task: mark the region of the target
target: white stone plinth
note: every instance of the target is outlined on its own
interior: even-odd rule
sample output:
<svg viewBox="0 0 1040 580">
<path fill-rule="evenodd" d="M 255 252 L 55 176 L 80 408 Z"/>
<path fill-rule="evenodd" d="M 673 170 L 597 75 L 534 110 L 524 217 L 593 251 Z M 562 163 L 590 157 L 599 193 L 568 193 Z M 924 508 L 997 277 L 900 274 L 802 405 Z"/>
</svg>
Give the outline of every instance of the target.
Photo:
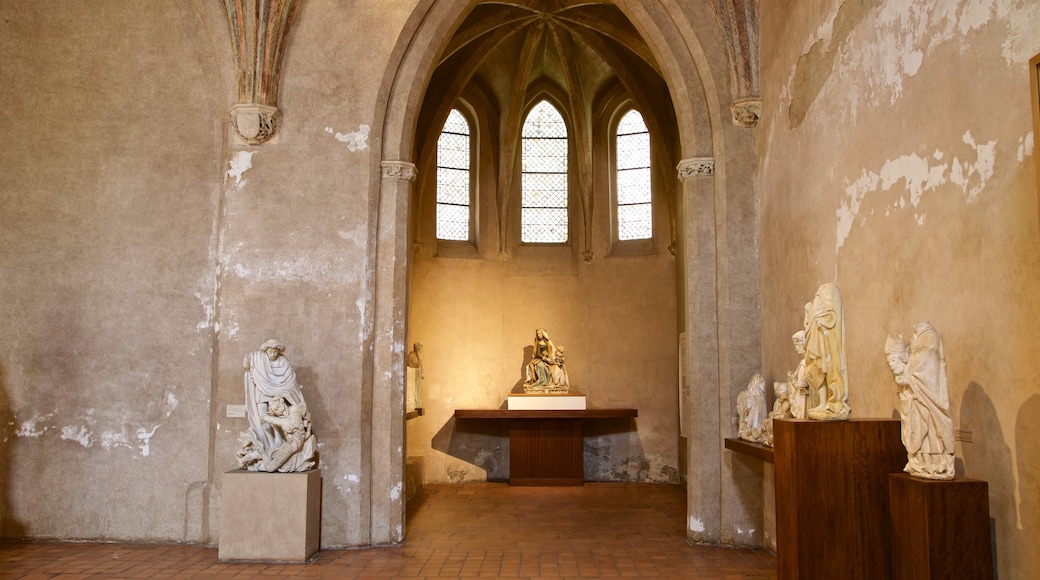
<svg viewBox="0 0 1040 580">
<path fill-rule="evenodd" d="M 586 410 L 586 395 L 569 394 L 514 394 L 507 397 L 507 410 Z"/>
<path fill-rule="evenodd" d="M 319 470 L 291 473 L 272 473 L 248 471 L 239 469 L 224 473 L 222 480 L 221 505 L 221 522 L 219 537 L 218 560 L 225 561 L 303 562 L 319 550 L 321 507 L 321 476 Z"/>
</svg>

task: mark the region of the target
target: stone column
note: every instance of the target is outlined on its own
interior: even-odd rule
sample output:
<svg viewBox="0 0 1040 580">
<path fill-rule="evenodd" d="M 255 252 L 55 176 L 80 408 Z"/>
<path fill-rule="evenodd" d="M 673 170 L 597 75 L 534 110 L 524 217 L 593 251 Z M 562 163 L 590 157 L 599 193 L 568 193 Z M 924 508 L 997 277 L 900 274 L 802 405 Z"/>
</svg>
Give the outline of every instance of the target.
<svg viewBox="0 0 1040 580">
<path fill-rule="evenodd" d="M 406 311 L 408 252 L 408 214 L 412 183 L 417 176 L 416 165 L 405 161 L 382 161 L 381 166 L 381 179 L 377 213 L 377 229 L 374 271 L 373 363 L 371 405 L 371 544 L 399 543 L 404 537 L 404 422 L 405 402 Z"/>
<path fill-rule="evenodd" d="M 688 506 L 687 536 L 692 542 L 717 543 L 720 538 L 720 457 L 722 441 L 719 437 L 719 357 L 716 279 L 715 205 L 714 200 L 714 158 L 700 157 L 682 160 L 677 166 L 678 178 L 682 184 L 679 216 L 684 221 L 682 244 L 684 313 L 688 352 L 686 373 L 690 386 L 689 408 L 684 415 L 689 422 L 687 448 L 687 484 Z"/>
</svg>

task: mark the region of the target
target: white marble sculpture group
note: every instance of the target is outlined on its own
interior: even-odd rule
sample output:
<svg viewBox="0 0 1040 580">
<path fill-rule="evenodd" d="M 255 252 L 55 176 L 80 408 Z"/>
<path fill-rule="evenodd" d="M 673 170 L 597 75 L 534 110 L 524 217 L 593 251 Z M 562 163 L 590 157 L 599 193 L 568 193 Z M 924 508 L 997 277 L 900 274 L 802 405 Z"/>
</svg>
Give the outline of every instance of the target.
<svg viewBox="0 0 1040 580">
<path fill-rule="evenodd" d="M 274 339 L 265 342 L 258 350 L 246 355 L 243 363 L 246 411 L 250 429 L 240 435 L 242 446 L 237 455 L 240 466 L 251 471 L 274 472 L 300 472 L 314 468 L 316 463 L 317 439 L 311 431 L 310 415 L 293 367 L 283 354 L 286 347 Z"/>
<path fill-rule="evenodd" d="M 803 328 L 792 336 L 794 346 L 801 359 L 795 371 L 789 372 L 786 383 L 774 383 L 775 403 L 772 411 L 762 419 L 762 428 L 742 430 L 739 426 L 745 423 L 752 426 L 756 419 L 747 415 L 757 408 L 765 409 L 764 379 L 759 387 L 755 376 L 747 390 L 738 396 L 738 435 L 743 439 L 772 446 L 772 421 L 778 418 L 793 418 L 826 421 L 848 420 L 851 414 L 848 398 L 848 386 L 845 343 L 844 313 L 840 292 L 836 284 L 826 283 L 819 287 L 812 301 L 805 304 L 804 311 Z M 741 404 L 741 397 L 756 399 L 755 405 Z"/>
<path fill-rule="evenodd" d="M 819 288 L 813 300 L 805 305 L 804 327 L 791 337 L 801 359 L 796 369 L 788 374 L 787 381 L 774 383 L 775 402 L 771 411 L 766 415 L 765 380 L 757 373 L 737 398 L 738 435 L 741 439 L 773 446 L 773 420 L 787 418 L 832 421 L 848 420 L 851 414 L 849 403 L 845 345 L 844 314 L 840 293 L 835 283 L 827 283 Z M 907 450 L 908 460 L 904 471 L 915 477 L 943 480 L 954 479 L 954 439 L 950 409 L 950 399 L 942 341 L 936 329 L 927 321 L 914 325 L 914 333 L 909 344 L 900 337 L 886 339 L 884 351 L 897 385 L 902 441 Z"/>
<path fill-rule="evenodd" d="M 545 329 L 539 327 L 535 332 L 533 347 L 532 358 L 525 368 L 524 389 L 525 393 L 552 393 L 561 394 L 569 392 L 569 381 L 565 363 L 564 347 L 554 345 Z"/>
</svg>

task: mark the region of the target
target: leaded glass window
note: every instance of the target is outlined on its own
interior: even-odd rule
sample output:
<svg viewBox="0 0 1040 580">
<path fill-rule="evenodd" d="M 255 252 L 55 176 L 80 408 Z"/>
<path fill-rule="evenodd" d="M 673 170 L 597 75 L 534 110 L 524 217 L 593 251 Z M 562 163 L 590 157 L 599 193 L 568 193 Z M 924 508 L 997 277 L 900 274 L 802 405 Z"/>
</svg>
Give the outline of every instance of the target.
<svg viewBox="0 0 1040 580">
<path fill-rule="evenodd" d="M 547 101 L 542 100 L 529 112 L 522 129 L 522 175 L 521 242 L 526 243 L 565 243 L 568 238 L 568 152 L 567 129 L 560 112 Z"/>
<path fill-rule="evenodd" d="M 471 180 L 470 125 L 458 109 L 451 109 L 438 140 L 437 157 L 436 239 L 464 241 L 470 240 L 471 224 Z"/>
<path fill-rule="evenodd" d="M 650 153 L 650 139 L 648 130 L 641 114 L 633 109 L 624 115 L 618 125 L 616 139 L 616 168 L 617 234 L 619 241 L 652 238 L 652 228 Z"/>
</svg>

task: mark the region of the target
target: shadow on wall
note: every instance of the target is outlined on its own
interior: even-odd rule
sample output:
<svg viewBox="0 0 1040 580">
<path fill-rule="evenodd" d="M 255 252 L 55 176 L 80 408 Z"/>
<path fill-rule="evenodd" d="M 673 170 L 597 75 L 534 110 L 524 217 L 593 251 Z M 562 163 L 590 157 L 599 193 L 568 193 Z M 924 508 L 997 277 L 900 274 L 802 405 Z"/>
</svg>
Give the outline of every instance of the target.
<svg viewBox="0 0 1040 580">
<path fill-rule="evenodd" d="M 534 349 L 533 345 L 529 345 L 523 348 L 523 355 L 522 362 L 519 369 L 518 376 L 520 377 L 510 390 L 509 394 L 523 394 L 524 392 L 525 373 L 528 364 L 532 361 Z"/>
<path fill-rule="evenodd" d="M 993 552 L 995 569 L 1002 555 L 1006 557 L 1016 553 L 1027 546 L 1015 546 L 1014 538 L 1009 533 L 1017 527 L 1014 482 L 1012 470 L 1011 450 L 1005 442 L 1004 434 L 994 405 L 982 386 L 973 381 L 969 385 L 962 400 L 959 429 L 972 430 L 975 434 L 973 443 L 961 443 L 963 452 L 965 469 L 972 474 L 979 474 L 978 480 L 986 476 L 989 488 L 990 510 L 992 525 L 995 530 Z"/>
<path fill-rule="evenodd" d="M 431 448 L 486 470 L 488 481 L 507 481 L 509 477 L 508 465 L 509 451 L 509 441 L 505 422 L 496 420 L 470 419 L 458 423 L 453 416 L 445 424 L 432 438 Z M 465 466 L 454 467 L 449 463 L 448 474 L 450 482 L 460 482 L 465 480 L 466 476 Z"/>
<path fill-rule="evenodd" d="M 1040 494 L 1036 491 L 1040 483 L 1040 411 L 1040 394 L 1036 394 L 1026 400 L 1020 409 L 1017 417 L 1015 439 L 1018 478 L 1017 483 L 1020 501 L 1018 512 L 1019 531 L 1018 537 L 1021 544 L 1017 547 L 1020 554 L 1035 547 L 1036 538 L 1040 531 Z"/>
<path fill-rule="evenodd" d="M 4 366 L 0 363 L 0 434 L 0 493 L 0 537 L 9 538 L 23 538 L 27 536 L 27 531 L 24 525 L 13 518 L 10 495 L 10 482 L 12 477 L 14 446 L 17 440 L 15 433 L 15 417 L 8 397 Z"/>
</svg>

